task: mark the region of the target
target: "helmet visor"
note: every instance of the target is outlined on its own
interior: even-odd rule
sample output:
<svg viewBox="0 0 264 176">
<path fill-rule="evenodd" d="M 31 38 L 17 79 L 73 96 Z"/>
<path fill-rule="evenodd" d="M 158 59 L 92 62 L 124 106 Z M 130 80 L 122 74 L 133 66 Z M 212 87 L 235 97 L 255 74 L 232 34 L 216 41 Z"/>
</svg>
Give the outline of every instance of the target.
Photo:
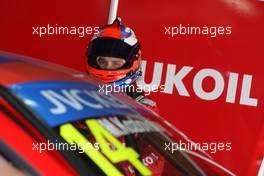
<svg viewBox="0 0 264 176">
<path fill-rule="evenodd" d="M 96 61 L 97 65 L 102 69 L 109 70 L 116 70 L 121 68 L 125 65 L 126 61 L 124 59 L 120 58 L 113 57 L 101 56 L 97 56 Z"/>
<path fill-rule="evenodd" d="M 116 69 L 125 69 L 131 67 L 133 63 L 134 59 L 136 59 L 137 54 L 139 50 L 139 46 L 137 43 L 136 46 L 131 46 L 119 39 L 112 38 L 108 37 L 99 37 L 101 38 L 97 38 L 92 41 L 87 52 L 88 60 L 88 64 L 92 67 L 99 69 L 105 70 L 105 68 L 101 66 L 97 59 L 98 59 L 99 55 L 101 57 L 111 57 L 123 59 L 125 62 L 121 67 L 113 68 Z"/>
</svg>

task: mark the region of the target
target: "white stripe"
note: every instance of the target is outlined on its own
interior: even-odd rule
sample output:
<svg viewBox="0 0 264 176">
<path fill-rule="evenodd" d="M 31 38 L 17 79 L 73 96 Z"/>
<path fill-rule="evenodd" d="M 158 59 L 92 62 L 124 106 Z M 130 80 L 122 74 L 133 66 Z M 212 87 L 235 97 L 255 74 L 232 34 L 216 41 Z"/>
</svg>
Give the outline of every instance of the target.
<svg viewBox="0 0 264 176">
<path fill-rule="evenodd" d="M 221 165 L 214 161 L 213 161 L 210 159 L 195 152 L 188 150 L 183 150 L 183 152 L 190 153 L 188 154 L 193 155 L 203 160 L 204 160 L 213 165 L 224 171 L 230 175 L 232 176 L 236 176 L 236 174 L 235 174 Z M 263 176 L 262 174 L 261 176 Z"/>
<path fill-rule="evenodd" d="M 262 162 L 262 163 L 259 170 L 258 175 L 259 176 L 264 176 L 264 156 Z"/>
</svg>

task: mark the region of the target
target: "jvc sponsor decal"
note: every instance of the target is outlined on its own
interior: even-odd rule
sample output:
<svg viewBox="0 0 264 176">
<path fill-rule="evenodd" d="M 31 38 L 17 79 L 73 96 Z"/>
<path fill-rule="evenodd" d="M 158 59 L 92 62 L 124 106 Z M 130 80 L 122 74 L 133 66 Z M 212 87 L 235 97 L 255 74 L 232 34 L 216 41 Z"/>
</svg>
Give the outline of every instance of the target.
<svg viewBox="0 0 264 176">
<path fill-rule="evenodd" d="M 121 108 L 119 109 L 125 108 L 129 109 L 129 108 L 126 104 L 122 103 L 114 97 L 112 96 L 107 96 L 103 94 L 100 94 L 96 91 L 92 91 L 73 89 L 68 90 L 64 89 L 62 89 L 58 92 L 57 92 L 53 90 L 42 90 L 40 93 L 54 105 L 54 107 L 50 109 L 50 113 L 55 114 L 62 114 L 67 112 L 67 107 L 64 105 L 67 105 L 76 110 L 76 111 L 80 111 L 87 107 L 94 109 L 99 109 L 97 110 L 108 108 L 108 109 L 115 108 Z M 88 98 L 84 98 L 87 97 L 88 95 Z"/>
<path fill-rule="evenodd" d="M 225 83 L 225 79 L 221 73 L 215 69 L 211 68 L 206 68 L 198 71 L 195 75 L 193 79 L 192 88 L 196 96 L 201 99 L 209 101 L 218 99 L 223 93 L 226 86 L 227 92 L 224 100 L 228 103 L 234 103 L 238 101 L 235 97 L 239 97 L 239 104 L 244 105 L 257 107 L 258 103 L 258 98 L 251 98 L 251 87 L 253 76 L 246 74 L 241 75 L 241 74 L 233 72 L 229 72 L 228 80 L 226 85 Z M 194 68 L 189 66 L 184 66 L 178 69 L 175 64 L 168 64 L 167 67 L 165 82 L 164 88 L 162 92 L 168 94 L 173 94 L 174 86 L 180 96 L 190 97 L 189 88 L 185 86 L 184 79 Z M 154 85 L 158 88 L 161 83 L 161 79 L 162 77 L 164 64 L 155 61 L 153 71 L 152 82 L 148 85 L 144 80 L 146 72 L 147 61 L 142 61 L 142 65 L 143 79 L 138 80 L 138 84 L 142 86 L 150 85 Z M 215 83 L 213 90 L 209 91 L 204 90 L 202 86 L 204 81 L 208 77 L 213 79 Z M 241 91 L 240 96 L 237 96 L 238 80 L 239 76 L 243 76 Z"/>
<path fill-rule="evenodd" d="M 11 88 L 14 93 L 33 111 L 42 119 L 48 123 L 49 125 L 53 127 L 70 121 L 74 121 L 85 118 L 89 118 L 103 116 L 122 114 L 125 115 L 138 115 L 137 108 L 125 102 L 121 97 L 113 95 L 107 95 L 98 91 L 98 86 L 86 83 L 69 82 L 61 81 L 44 81 L 42 82 L 37 82 L 25 83 L 14 85 Z"/>
</svg>

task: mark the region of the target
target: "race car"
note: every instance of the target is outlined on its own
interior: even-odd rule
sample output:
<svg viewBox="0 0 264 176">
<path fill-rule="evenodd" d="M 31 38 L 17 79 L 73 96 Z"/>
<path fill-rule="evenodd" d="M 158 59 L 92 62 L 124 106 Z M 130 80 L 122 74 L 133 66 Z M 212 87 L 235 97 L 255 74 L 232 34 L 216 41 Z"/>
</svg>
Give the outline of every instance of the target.
<svg viewBox="0 0 264 176">
<path fill-rule="evenodd" d="M 1 51 L 0 56 L 0 147 L 0 175 L 82 175 L 137 176 L 141 175 L 166 176 L 191 175 L 195 176 L 212 175 L 234 175 L 231 171 L 214 162 L 204 151 L 199 150 L 193 153 L 185 149 L 175 147 L 178 140 L 187 140 L 164 119 L 127 96 L 118 92 L 107 92 L 101 88 L 106 86 L 101 82 L 82 73 L 65 67 L 22 56 Z"/>
</svg>

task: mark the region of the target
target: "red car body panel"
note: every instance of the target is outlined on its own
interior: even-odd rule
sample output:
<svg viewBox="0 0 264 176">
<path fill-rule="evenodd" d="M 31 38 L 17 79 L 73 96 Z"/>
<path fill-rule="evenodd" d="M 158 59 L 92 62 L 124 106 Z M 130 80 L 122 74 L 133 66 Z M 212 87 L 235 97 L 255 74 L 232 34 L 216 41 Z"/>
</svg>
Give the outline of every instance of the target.
<svg viewBox="0 0 264 176">
<path fill-rule="evenodd" d="M 13 150 L 36 170 L 36 172 L 42 175 L 64 175 L 73 176 L 78 175 L 73 169 L 57 151 L 44 151 L 41 153 L 35 149 L 33 151 L 33 144 L 40 143 L 40 138 L 42 138 L 42 142 L 45 142 L 43 136 L 39 133 L 31 125 L 31 128 L 27 128 L 29 124 L 25 125 L 23 122 L 19 121 L 19 114 L 6 103 L 4 103 L 4 100 L 0 100 L 0 105 L 7 109 L 12 110 L 9 114 L 13 114 L 14 119 L 13 119 L 2 111 L 0 111 L 0 127 L 2 131 L 0 134 L 0 140 L 6 143 Z M 20 122 L 23 126 L 18 125 L 15 121 Z M 33 137 L 37 132 L 38 139 Z M 31 130 L 29 134 L 25 129 L 29 130 L 33 129 L 35 131 Z"/>
<path fill-rule="evenodd" d="M 264 120 L 263 116 L 264 94 L 263 62 L 264 38 L 264 1 L 251 0 L 231 1 L 224 0 L 180 1 L 171 0 L 165 1 L 144 1 L 136 0 L 132 2 L 120 2 L 118 15 L 123 18 L 123 23 L 133 28 L 141 43 L 143 60 L 147 60 L 145 82 L 149 83 L 153 80 L 155 62 L 161 63 L 163 67 L 160 84 L 165 84 L 169 64 L 175 65 L 176 73 L 185 66 L 190 66 L 194 69 L 184 78 L 183 83 L 191 96 L 181 96 L 174 85 L 172 94 L 159 92 L 152 95 L 158 103 L 161 115 L 182 131 L 190 138 L 196 142 L 232 142 L 232 150 L 228 152 L 218 152 L 212 155 L 215 160 L 238 175 L 257 175 L 263 160 L 263 138 L 264 132 L 263 128 Z M 52 25 L 65 26 L 100 26 L 105 23 L 108 15 L 109 5 L 109 0 L 95 1 L 82 0 L 77 3 L 67 3 L 63 1 L 47 1 L 41 5 L 32 0 L 25 2 L 5 0 L 2 5 L 1 17 L 5 19 L 1 21 L 2 26 L 0 34 L 1 41 L 0 45 L 1 49 L 40 58 L 84 71 L 85 67 L 85 52 L 86 46 L 92 35 L 81 37 L 74 35 L 48 35 L 41 37 L 32 34 L 32 27 Z M 204 68 L 214 69 L 222 75 L 225 84 L 223 93 L 218 99 L 211 101 L 206 101 L 198 97 L 193 90 L 193 81 L 196 74 Z M 177 36 L 173 38 L 166 35 L 164 27 L 173 26 L 178 26 L 179 24 L 199 26 L 232 26 L 232 34 L 228 36 L 221 36 L 213 38 L 209 36 Z M 252 76 L 251 89 L 249 97 L 258 99 L 257 106 L 240 105 L 243 78 L 246 74 Z M 237 92 L 234 103 L 227 103 L 226 99 L 230 72 L 238 74 Z M 207 78 L 203 85 L 207 91 L 214 89 L 214 80 Z M 12 84 L 10 80 L 6 77 L 6 84 Z M 30 79 L 35 79 L 33 75 Z"/>
</svg>

